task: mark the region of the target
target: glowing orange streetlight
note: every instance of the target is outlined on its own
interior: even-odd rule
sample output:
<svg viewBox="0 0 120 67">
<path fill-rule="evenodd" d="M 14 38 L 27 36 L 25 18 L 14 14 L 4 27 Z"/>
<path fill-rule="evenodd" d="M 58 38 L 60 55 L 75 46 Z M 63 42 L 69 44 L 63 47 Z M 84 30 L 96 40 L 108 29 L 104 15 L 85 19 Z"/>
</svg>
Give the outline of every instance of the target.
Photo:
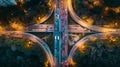
<svg viewBox="0 0 120 67">
<path fill-rule="evenodd" d="M 108 38 L 110 39 L 110 42 L 114 42 L 117 41 L 117 37 L 110 36 L 112 37 Z"/>
<path fill-rule="evenodd" d="M 70 66 L 75 67 L 76 64 L 71 57 L 68 59 L 68 61 L 70 65 Z"/>
<path fill-rule="evenodd" d="M 45 61 L 44 65 L 46 66 L 44 67 L 49 67 L 49 61 L 47 61 L 49 60 Z"/>
<path fill-rule="evenodd" d="M 6 29 L 2 26 L 0 26 L 0 31 L 4 31 Z"/>
<path fill-rule="evenodd" d="M 47 6 L 51 6 L 51 0 L 49 0 L 47 4 L 49 5 Z"/>
<path fill-rule="evenodd" d="M 24 30 L 24 26 L 23 25 L 19 23 L 14 22 L 9 25 L 14 29 L 18 31 L 20 31 Z"/>
<path fill-rule="evenodd" d="M 22 21 L 18 18 L 13 18 L 8 22 L 10 23 L 10 27 L 15 30 L 18 31 L 22 31 L 26 28 L 25 27 L 22 23 Z"/>
<path fill-rule="evenodd" d="M 88 45 L 84 44 L 80 46 L 79 46 L 78 50 L 83 53 L 85 52 L 87 46 Z"/>
<path fill-rule="evenodd" d="M 33 44 L 33 42 L 29 40 L 26 45 L 26 48 L 30 48 Z"/>
</svg>

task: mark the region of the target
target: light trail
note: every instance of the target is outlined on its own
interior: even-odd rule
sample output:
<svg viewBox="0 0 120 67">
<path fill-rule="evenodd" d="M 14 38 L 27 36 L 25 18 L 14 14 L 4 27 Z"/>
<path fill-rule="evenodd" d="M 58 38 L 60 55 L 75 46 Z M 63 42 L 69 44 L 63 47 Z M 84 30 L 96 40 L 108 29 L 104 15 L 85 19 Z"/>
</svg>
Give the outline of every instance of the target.
<svg viewBox="0 0 120 67">
<path fill-rule="evenodd" d="M 101 27 L 94 25 L 90 25 L 86 22 L 77 16 L 74 10 L 73 9 L 72 4 L 72 0 L 68 0 L 68 9 L 70 13 L 70 14 L 74 21 L 75 20 L 79 25 L 83 25 L 82 26 L 91 30 L 97 31 L 100 32 L 120 32 L 120 29 L 116 29 L 110 28 Z"/>
<path fill-rule="evenodd" d="M 51 66 L 51 67 L 55 67 L 55 63 L 53 57 L 53 56 L 49 48 L 46 43 L 39 38 L 34 35 L 28 33 L 24 33 L 19 31 L 0 31 L 0 34 L 8 35 L 13 37 L 22 38 L 26 38 L 32 40 L 34 42 L 38 43 L 39 46 L 44 50 L 46 54 L 48 59 Z"/>
<path fill-rule="evenodd" d="M 67 60 L 70 64 L 72 61 L 70 60 L 74 58 L 73 57 L 75 53 L 75 52 L 78 48 L 83 46 L 85 43 L 86 42 L 90 40 L 93 40 L 97 38 L 104 39 L 106 39 L 112 35 L 116 35 L 120 34 L 119 32 L 109 32 L 105 33 L 101 33 L 89 35 L 83 38 L 76 43 L 72 48 L 69 54 L 69 56 Z M 115 41 L 115 39 L 113 38 L 110 40 Z"/>
</svg>

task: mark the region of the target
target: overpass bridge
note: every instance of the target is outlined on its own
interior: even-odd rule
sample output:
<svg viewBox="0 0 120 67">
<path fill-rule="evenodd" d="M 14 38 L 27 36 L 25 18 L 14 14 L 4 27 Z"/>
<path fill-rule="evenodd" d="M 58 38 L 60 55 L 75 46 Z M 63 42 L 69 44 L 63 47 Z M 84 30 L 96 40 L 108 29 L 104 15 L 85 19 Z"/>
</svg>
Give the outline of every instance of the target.
<svg viewBox="0 0 120 67">
<path fill-rule="evenodd" d="M 36 24 L 31 26 L 30 26 L 25 30 L 28 32 L 54 32 L 54 25 L 52 24 Z M 68 32 L 71 33 L 92 33 L 92 31 L 86 28 L 84 28 L 79 25 L 68 25 Z"/>
<path fill-rule="evenodd" d="M 56 0 L 56 6 L 54 10 L 54 18 L 55 16 L 54 24 L 37 24 L 27 27 L 28 28 L 24 31 L 27 32 L 53 32 L 54 34 L 54 56 L 56 64 L 57 67 L 66 67 L 67 65 L 67 64 L 66 60 L 70 58 L 73 54 L 75 49 L 76 49 L 76 45 L 74 46 L 70 52 L 70 54 L 69 57 L 68 57 L 68 35 L 66 34 L 71 33 L 94 33 L 91 30 L 94 30 L 106 31 L 105 29 L 101 30 L 101 28 L 88 26 L 87 24 L 81 22 L 84 22 L 82 21 L 78 17 L 77 18 L 73 12 L 72 8 L 71 10 L 72 6 L 71 8 L 72 5 L 70 4 L 67 4 L 67 1 L 69 0 Z M 70 13 L 73 19 L 77 22 L 78 22 L 79 25 L 68 25 L 68 10 L 69 10 Z M 47 45 L 44 42 L 37 38 L 33 36 L 32 37 L 31 35 L 31 39 L 34 39 L 34 37 L 36 41 L 40 42 L 40 44 Z M 47 46 L 43 46 L 46 51 L 46 54 L 48 51 L 48 55 L 51 57 L 52 57 L 51 53 Z M 89 38 L 83 38 L 86 40 L 81 40 L 76 44 L 79 44 L 88 39 Z M 49 60 L 52 60 L 51 64 L 53 64 L 54 60 L 53 62 L 53 58 Z M 47 18 L 46 16 L 41 22 L 45 21 L 45 18 Z M 30 36 L 23 35 L 25 36 L 22 37 L 30 37 Z M 50 17 L 52 13 L 51 11 L 51 14 L 47 17 Z M 16 36 L 19 36 L 17 33 Z M 67 8 L 68 5 L 69 5 L 68 9 Z M 84 27 L 79 26 L 81 25 Z M 68 1 L 71 2 L 71 0 Z M 88 29 L 92 29 L 90 30 Z M 52 67 L 54 67 L 53 65 Z"/>
</svg>

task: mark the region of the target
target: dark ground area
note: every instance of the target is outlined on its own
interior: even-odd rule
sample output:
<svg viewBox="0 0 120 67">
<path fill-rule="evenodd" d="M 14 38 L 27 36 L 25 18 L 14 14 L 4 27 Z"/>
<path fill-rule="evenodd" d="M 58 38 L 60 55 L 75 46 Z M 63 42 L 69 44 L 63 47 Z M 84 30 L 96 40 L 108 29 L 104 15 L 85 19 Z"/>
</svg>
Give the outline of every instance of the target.
<svg viewBox="0 0 120 67">
<path fill-rule="evenodd" d="M 120 63 L 119 65 L 120 59 L 120 36 L 116 36 L 112 38 L 111 37 L 113 36 L 109 37 L 108 39 L 99 39 L 99 38 L 93 41 L 89 41 L 84 44 L 82 45 L 84 46 L 79 47 L 79 48 L 76 52 L 73 58 L 74 62 L 76 63 L 75 66 L 76 67 L 120 67 Z"/>
<path fill-rule="evenodd" d="M 73 8 L 78 16 L 84 20 L 88 23 L 92 24 L 93 25 L 102 26 L 100 27 L 115 28 L 120 28 L 120 20 L 119 22 L 120 16 L 120 0 L 76 0 L 72 2 L 73 4 Z"/>
</svg>

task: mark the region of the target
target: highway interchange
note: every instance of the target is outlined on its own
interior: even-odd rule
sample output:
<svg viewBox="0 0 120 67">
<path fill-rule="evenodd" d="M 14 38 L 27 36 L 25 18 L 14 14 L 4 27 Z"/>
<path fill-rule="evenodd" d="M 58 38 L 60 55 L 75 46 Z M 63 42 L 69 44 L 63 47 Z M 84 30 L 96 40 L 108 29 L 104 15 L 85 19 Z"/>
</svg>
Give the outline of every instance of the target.
<svg viewBox="0 0 120 67">
<path fill-rule="evenodd" d="M 38 24 L 35 24 L 35 25 L 27 27 L 26 30 L 22 32 L 18 32 L 18 31 L 8 31 L 8 32 L 5 32 L 5 31 L 0 31 L 0 34 L 5 34 L 5 35 L 8 35 L 13 37 L 18 37 L 18 38 L 27 38 L 35 42 L 37 42 L 42 48 L 44 50 L 48 58 L 51 65 L 51 67 L 60 67 L 59 65 L 61 65 L 62 64 L 62 67 L 65 67 L 65 65 L 67 65 L 67 63 L 69 63 L 70 62 L 70 60 L 74 54 L 76 50 L 80 46 L 83 45 L 86 41 L 90 40 L 92 37 L 98 37 L 101 38 L 107 35 L 106 34 L 108 34 L 107 32 L 109 32 L 109 36 L 110 34 L 115 34 L 114 32 L 119 32 L 120 31 L 120 29 L 110 29 L 110 28 L 102 28 L 102 27 L 99 27 L 94 25 L 90 25 L 85 22 L 85 21 L 79 18 L 74 11 L 72 7 L 72 0 L 56 0 L 56 3 L 55 2 L 53 4 L 56 7 L 53 7 L 53 9 L 50 14 L 44 17 L 44 19 L 42 19 L 42 21 L 40 23 L 42 23 L 45 22 L 52 14 L 54 12 L 54 17 L 55 17 L 55 20 L 54 20 L 54 26 L 52 25 L 51 26 L 49 25 L 48 26 L 43 25 L 43 27 L 39 26 Z M 68 57 L 66 53 L 69 52 L 67 51 L 68 49 L 67 49 L 68 47 L 67 47 L 68 46 L 68 35 L 67 35 L 69 31 L 68 30 L 69 30 L 69 28 L 73 29 L 75 27 L 77 28 L 76 26 L 72 26 L 70 27 L 70 24 L 68 28 L 68 22 L 67 19 L 69 18 L 67 17 L 67 13 L 69 11 L 69 12 L 74 21 L 75 20 L 79 24 L 79 26 L 81 25 L 82 26 L 88 29 L 91 29 L 88 31 L 93 30 L 93 31 L 97 31 L 97 32 L 105 32 L 105 33 L 98 33 L 98 34 L 93 34 L 93 35 L 90 35 L 83 38 L 84 38 L 78 41 L 73 47 L 70 52 Z M 52 27 L 52 30 L 50 32 L 54 32 L 54 38 L 55 38 L 54 45 L 55 45 L 54 49 L 56 50 L 54 51 L 54 57 L 50 50 L 47 44 L 41 39 L 33 35 L 28 33 L 25 33 L 25 32 L 42 32 L 41 30 L 36 30 L 36 31 L 34 31 L 30 29 L 36 28 L 35 29 L 39 29 L 39 27 L 46 29 L 49 26 Z M 61 45 L 58 46 L 58 44 L 64 43 L 62 45 L 64 46 L 62 48 L 64 48 L 62 49 L 63 50 L 63 52 L 61 52 Z M 82 33 L 88 33 L 86 31 L 82 31 Z M 45 31 L 43 31 L 43 32 L 49 32 L 49 31 L 47 31 L 45 30 Z M 83 29 L 84 30 L 84 28 L 80 27 L 81 28 L 80 30 Z M 63 54 L 63 56 L 59 56 Z M 116 34 L 119 34 L 119 33 L 116 33 Z M 61 58 L 64 58 L 64 59 L 61 59 Z M 58 6 L 60 6 L 59 8 Z M 70 32 L 72 32 L 71 30 Z M 76 33 L 77 31 L 75 31 Z M 61 33 L 63 34 L 61 35 Z M 64 55 L 63 53 L 65 53 Z M 80 32 L 77 32 L 80 33 Z M 61 4 L 59 5 L 59 4 Z M 63 23 L 63 25 L 62 24 Z M 58 4 L 58 5 L 57 4 Z M 66 4 L 67 4 L 67 5 Z M 56 6 L 55 5 L 56 5 Z M 64 29 L 64 30 L 63 30 Z M 73 31 L 74 31 L 74 30 Z M 111 33 L 110 33 L 111 32 Z M 112 32 L 113 32 L 113 33 Z M 64 50 L 63 49 L 64 49 Z M 64 57 L 65 57 L 65 58 Z M 63 61 L 62 61 L 63 60 Z"/>
</svg>

